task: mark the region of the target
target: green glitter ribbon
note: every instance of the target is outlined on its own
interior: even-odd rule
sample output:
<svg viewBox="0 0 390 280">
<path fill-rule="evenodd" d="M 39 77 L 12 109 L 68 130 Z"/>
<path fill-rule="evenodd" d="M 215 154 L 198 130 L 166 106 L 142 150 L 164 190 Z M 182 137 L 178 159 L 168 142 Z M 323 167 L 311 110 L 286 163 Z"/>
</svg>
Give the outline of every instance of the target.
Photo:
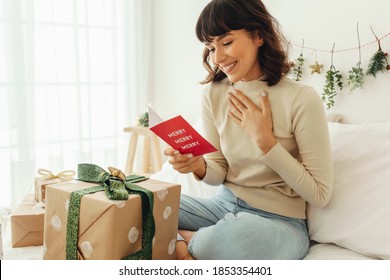
<svg viewBox="0 0 390 280">
<path fill-rule="evenodd" d="M 67 225 L 66 244 L 66 260 L 77 260 L 77 255 L 79 223 L 81 199 L 83 195 L 103 191 L 109 199 L 120 200 L 127 200 L 130 193 L 140 195 L 142 203 L 142 249 L 123 258 L 125 260 L 148 260 L 152 259 L 152 242 L 155 232 L 155 224 L 153 214 L 154 197 L 151 191 L 134 184 L 148 179 L 145 176 L 133 175 L 126 176 L 124 180 L 109 173 L 97 165 L 91 164 L 78 164 L 78 180 L 102 184 L 93 187 L 72 192 L 70 196 Z"/>
</svg>

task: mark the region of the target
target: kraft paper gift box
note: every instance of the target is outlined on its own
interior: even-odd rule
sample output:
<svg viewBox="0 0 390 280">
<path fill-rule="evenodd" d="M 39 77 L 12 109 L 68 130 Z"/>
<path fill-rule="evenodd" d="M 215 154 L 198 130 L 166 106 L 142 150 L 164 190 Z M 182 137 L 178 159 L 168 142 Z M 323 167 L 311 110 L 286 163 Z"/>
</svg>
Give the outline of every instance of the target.
<svg viewBox="0 0 390 280">
<path fill-rule="evenodd" d="M 35 192 L 34 190 L 35 199 L 36 201 L 41 202 L 45 202 L 45 198 L 46 188 L 49 185 L 65 181 L 72 180 L 74 179 L 75 171 L 71 170 L 66 170 L 59 173 L 55 175 L 50 171 L 46 169 L 38 169 L 37 173 L 41 176 L 34 177 Z"/>
<path fill-rule="evenodd" d="M 44 208 L 36 207 L 37 203 L 34 198 L 34 194 L 30 193 L 24 199 L 18 206 L 14 212 L 10 215 L 11 223 L 11 246 L 15 247 L 36 246 L 43 245 L 44 227 Z"/>
<path fill-rule="evenodd" d="M 77 248 L 77 259 L 91 260 L 96 259 L 106 259 L 117 260 L 125 257 L 140 250 L 142 246 L 142 211 L 140 195 L 130 194 L 127 200 L 114 200 L 107 197 L 104 190 L 90 194 L 83 195 L 80 202 L 80 209 Z M 178 223 L 178 214 L 181 185 L 148 179 L 135 184 L 141 187 L 151 191 L 154 198 L 153 214 L 155 223 L 155 234 L 153 240 L 152 259 L 175 259 L 175 251 Z M 93 187 L 100 184 L 75 180 L 52 185 L 47 189 L 44 240 L 44 254 L 43 259 L 67 259 L 67 242 L 68 212 L 71 193 L 76 191 Z"/>
</svg>

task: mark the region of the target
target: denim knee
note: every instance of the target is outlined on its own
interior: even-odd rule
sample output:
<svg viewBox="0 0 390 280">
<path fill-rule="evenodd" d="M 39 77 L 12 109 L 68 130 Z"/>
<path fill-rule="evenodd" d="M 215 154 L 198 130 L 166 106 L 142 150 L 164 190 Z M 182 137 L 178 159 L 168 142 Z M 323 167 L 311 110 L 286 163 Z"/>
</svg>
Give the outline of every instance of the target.
<svg viewBox="0 0 390 280">
<path fill-rule="evenodd" d="M 273 220 L 256 215 L 243 212 L 236 213 L 238 214 L 229 213 L 221 220 L 214 225 L 200 229 L 193 237 L 189 245 L 189 250 L 196 259 L 299 259 L 302 251 L 305 251 L 305 243 L 307 238 L 301 230 L 285 222 Z"/>
</svg>

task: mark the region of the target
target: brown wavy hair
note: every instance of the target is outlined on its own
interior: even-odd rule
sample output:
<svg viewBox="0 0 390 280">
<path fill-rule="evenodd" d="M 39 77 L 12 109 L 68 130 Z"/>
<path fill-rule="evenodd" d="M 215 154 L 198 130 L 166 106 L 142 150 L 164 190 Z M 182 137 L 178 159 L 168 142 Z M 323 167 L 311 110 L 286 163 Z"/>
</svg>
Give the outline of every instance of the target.
<svg viewBox="0 0 390 280">
<path fill-rule="evenodd" d="M 290 65 L 288 61 L 287 48 L 287 43 L 282 33 L 278 22 L 268 11 L 261 0 L 245 0 L 241 1 L 233 0 L 212 0 L 203 10 L 198 19 L 196 26 L 196 34 L 198 39 L 203 43 L 212 42 L 213 37 L 220 36 L 232 30 L 237 30 L 244 29 L 254 36 L 261 36 L 265 42 L 258 52 L 258 59 L 262 70 L 265 76 L 265 80 L 269 86 L 277 84 L 283 75 L 289 71 Z M 205 84 L 210 82 L 223 80 L 227 76 L 217 67 L 212 67 L 210 64 L 209 51 L 206 47 L 203 52 L 203 64 L 209 74 L 201 83 Z"/>
</svg>

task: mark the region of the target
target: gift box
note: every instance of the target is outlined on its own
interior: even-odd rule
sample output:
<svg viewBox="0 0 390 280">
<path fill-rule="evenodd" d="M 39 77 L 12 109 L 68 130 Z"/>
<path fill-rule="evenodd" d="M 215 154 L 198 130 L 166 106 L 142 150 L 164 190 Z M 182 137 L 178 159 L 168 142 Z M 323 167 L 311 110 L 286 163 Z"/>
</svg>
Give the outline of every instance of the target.
<svg viewBox="0 0 390 280">
<path fill-rule="evenodd" d="M 34 198 L 34 194 L 30 193 L 24 199 L 18 206 L 14 212 L 10 215 L 11 223 L 11 246 L 15 247 L 36 246 L 43 245 L 44 227 L 44 209 L 40 207 L 37 207 L 37 203 Z"/>
<path fill-rule="evenodd" d="M 36 201 L 41 202 L 45 202 L 46 187 L 51 184 L 53 184 L 74 179 L 75 171 L 71 170 L 66 170 L 61 172 L 56 175 L 54 174 L 50 171 L 46 169 L 38 169 L 37 173 L 41 176 L 34 177 L 35 192 L 34 190 L 35 199 Z"/>
<path fill-rule="evenodd" d="M 46 194 L 46 207 L 44 237 L 44 259 L 68 259 L 69 233 L 71 227 L 78 222 L 77 239 L 76 244 L 72 244 L 77 248 L 77 259 L 90 260 L 94 259 L 119 260 L 141 250 L 145 236 L 143 220 L 144 202 L 138 194 L 129 194 L 126 200 L 117 200 L 108 198 L 107 190 L 99 191 L 85 194 L 80 198 L 79 215 L 77 221 L 70 222 L 71 217 L 70 210 L 71 195 L 82 191 L 100 187 L 100 183 L 94 183 L 75 180 L 51 185 Z M 154 201 L 151 211 L 154 219 L 153 227 L 154 235 L 152 242 L 152 259 L 175 259 L 175 251 L 178 223 L 178 214 L 180 195 L 180 185 L 149 179 L 136 183 L 138 187 L 149 190 Z"/>
</svg>

